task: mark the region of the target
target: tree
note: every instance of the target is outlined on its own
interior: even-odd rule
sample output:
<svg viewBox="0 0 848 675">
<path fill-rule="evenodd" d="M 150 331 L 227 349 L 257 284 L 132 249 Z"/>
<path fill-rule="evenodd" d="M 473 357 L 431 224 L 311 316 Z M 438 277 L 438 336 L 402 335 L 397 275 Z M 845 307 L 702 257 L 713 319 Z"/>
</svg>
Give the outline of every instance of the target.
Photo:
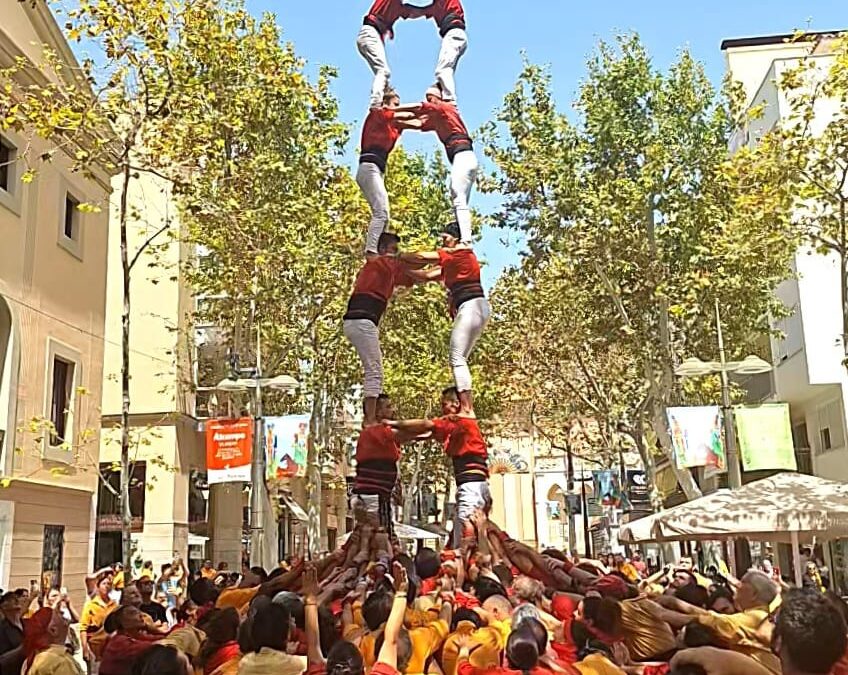
<svg viewBox="0 0 848 675">
<path fill-rule="evenodd" d="M 594 372 L 603 372 L 616 384 L 615 407 L 630 412 L 632 425 L 647 424 L 668 458 L 672 451 L 665 408 L 685 397 L 674 376 L 675 365 L 685 356 L 714 354 L 715 332 L 709 317 L 715 300 L 730 309 L 725 333 L 734 352 L 747 353 L 768 329 L 768 315 L 782 312 L 772 289 L 790 274 L 789 262 L 796 242 L 781 196 L 765 204 L 754 202 L 755 187 L 740 179 L 739 167 L 746 157 L 727 158 L 728 140 L 735 127 L 738 98 L 730 88 L 718 96 L 698 63 L 684 50 L 666 74 L 657 72 L 636 35 L 619 36 L 614 46 L 601 41 L 575 104 L 580 117 L 576 125 L 557 110 L 550 92 L 550 76 L 541 68 L 528 64 L 487 132 L 486 152 L 498 168 L 486 188 L 504 194 L 506 204 L 496 218 L 497 224 L 525 232 L 529 250 L 521 266 L 526 303 L 539 303 L 544 322 L 573 327 L 564 344 L 573 353 L 565 356 L 593 391 Z M 690 499 L 700 493 L 691 475 L 671 462 L 679 484 Z M 588 377 L 576 357 L 589 348 Z M 569 399 L 585 410 L 586 398 L 573 393 Z M 561 352 L 554 351 L 547 359 L 555 364 Z M 518 324 L 526 335 L 532 325 Z M 560 368 L 564 380 L 573 371 Z"/>
</svg>

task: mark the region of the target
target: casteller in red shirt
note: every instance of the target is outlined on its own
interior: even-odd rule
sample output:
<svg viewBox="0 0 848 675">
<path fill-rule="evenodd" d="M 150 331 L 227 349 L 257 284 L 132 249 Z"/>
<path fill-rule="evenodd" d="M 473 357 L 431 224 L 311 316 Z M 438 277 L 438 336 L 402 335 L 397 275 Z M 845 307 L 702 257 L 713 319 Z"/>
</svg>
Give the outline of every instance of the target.
<svg viewBox="0 0 848 675">
<path fill-rule="evenodd" d="M 488 454 L 487 445 L 483 437 L 476 419 L 465 417 L 448 418 L 442 417 L 433 420 L 432 436 L 436 440 L 443 443 L 446 454 L 451 457 L 454 467 L 454 472 L 457 485 L 461 485 L 465 483 L 482 482 L 488 480 Z"/>
<path fill-rule="evenodd" d="M 438 27 L 442 38 L 450 30 L 454 28 L 459 28 L 464 30 L 466 26 L 464 10 L 460 0 L 435 0 L 430 7 L 425 8 L 425 16 L 434 19 Z"/>
<path fill-rule="evenodd" d="M 414 280 L 407 272 L 403 265 L 395 258 L 384 256 L 377 256 L 368 260 L 358 274 L 344 319 L 348 320 L 367 319 L 378 325 L 382 316 L 387 308 L 388 302 L 397 287 L 408 287 L 413 285 Z"/>
<path fill-rule="evenodd" d="M 409 7 L 404 4 L 401 0 L 376 0 L 364 19 L 363 24 L 372 26 L 377 30 L 384 39 L 388 35 L 390 39 L 393 38 L 393 25 L 400 19 L 412 18 L 413 15 Z"/>
<path fill-rule="evenodd" d="M 354 493 L 358 494 L 391 496 L 398 478 L 398 470 L 397 463 L 401 456 L 401 450 L 393 432 L 388 426 L 380 424 L 365 427 L 361 430 L 356 449 L 356 474 L 354 484 Z"/>
<path fill-rule="evenodd" d="M 424 101 L 418 107 L 419 113 L 423 115 L 421 130 L 425 132 L 434 131 L 445 146 L 448 157 L 451 162 L 457 153 L 474 149 L 471 138 L 456 106 L 449 103 Z"/>
<path fill-rule="evenodd" d="M 385 173 L 388 156 L 394 148 L 401 135 L 402 130 L 396 126 L 394 109 L 388 108 L 377 108 L 371 110 L 365 120 L 362 131 L 360 163 L 370 162 L 375 164 Z"/>
<path fill-rule="evenodd" d="M 439 263 L 442 269 L 442 279 L 449 293 L 449 300 L 450 312 L 453 317 L 460 307 L 466 302 L 472 299 L 486 297 L 481 283 L 479 262 L 473 250 L 469 248 L 463 248 L 445 249 L 438 249 Z"/>
</svg>

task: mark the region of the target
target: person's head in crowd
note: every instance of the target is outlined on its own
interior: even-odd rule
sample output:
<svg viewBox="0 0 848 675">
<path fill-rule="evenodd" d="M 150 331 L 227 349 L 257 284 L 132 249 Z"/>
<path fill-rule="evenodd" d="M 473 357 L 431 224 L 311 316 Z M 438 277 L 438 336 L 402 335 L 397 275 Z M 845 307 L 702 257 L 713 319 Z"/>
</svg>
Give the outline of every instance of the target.
<svg viewBox="0 0 848 675">
<path fill-rule="evenodd" d="M 345 640 L 338 640 L 327 653 L 326 670 L 325 668 L 326 675 L 363 675 L 365 667 L 362 655 L 357 647 L 353 644 Z"/>
<path fill-rule="evenodd" d="M 523 621 L 532 620 L 538 620 L 540 616 L 539 611 L 535 605 L 527 603 L 520 604 L 513 610 L 511 618 L 512 627 L 514 628 Z"/>
<path fill-rule="evenodd" d="M 7 621 L 13 623 L 19 622 L 23 609 L 19 598 L 15 593 L 10 591 L 3 594 L 0 598 L 0 612 Z"/>
<path fill-rule="evenodd" d="M 197 606 L 201 607 L 214 605 L 219 594 L 218 590 L 210 580 L 205 578 L 199 578 L 192 582 L 188 590 L 188 596 Z"/>
<path fill-rule="evenodd" d="M 533 635 L 537 644 L 537 649 L 540 656 L 546 653 L 548 645 L 548 631 L 538 618 L 528 616 L 516 618 L 514 615 L 512 627 L 512 631 L 526 631 Z"/>
<path fill-rule="evenodd" d="M 193 671 L 190 661 L 185 654 L 173 646 L 161 645 L 154 645 L 134 662 L 130 675 L 192 675 Z"/>
<path fill-rule="evenodd" d="M 578 604 L 573 598 L 566 594 L 553 594 L 551 601 L 551 612 L 556 619 L 562 622 L 569 622 L 574 619 Z"/>
<path fill-rule="evenodd" d="M 137 586 L 131 583 L 132 584 L 127 584 L 121 592 L 120 603 L 123 606 L 141 607 L 143 600 L 142 596 Z"/>
<path fill-rule="evenodd" d="M 203 617 L 202 623 L 198 622 L 198 628 L 204 632 L 206 636 L 197 659 L 197 664 L 202 667 L 223 645 L 237 640 L 240 626 L 240 619 L 237 609 L 231 607 L 222 609 L 214 609 Z"/>
<path fill-rule="evenodd" d="M 769 607 L 778 595 L 778 587 L 769 576 L 758 570 L 749 570 L 742 578 L 735 597 L 735 603 L 738 610 L 744 611 L 758 607 Z"/>
<path fill-rule="evenodd" d="M 413 647 L 409 633 L 407 629 L 402 628 L 398 634 L 397 643 L 397 669 L 400 673 L 404 673 L 413 654 Z M 383 645 L 384 639 L 384 635 L 382 632 L 375 641 L 375 654 L 379 654 Z"/>
<path fill-rule="evenodd" d="M 595 591 L 604 597 L 612 598 L 616 600 L 623 600 L 635 595 L 633 591 L 626 581 L 619 576 L 614 574 L 609 574 L 600 578 L 592 585 L 590 590 Z"/>
<path fill-rule="evenodd" d="M 544 587 L 542 583 L 530 577 L 522 575 L 516 578 L 512 585 L 514 596 L 518 601 L 534 604 L 541 602 L 544 594 Z"/>
<path fill-rule="evenodd" d="M 498 563 L 492 567 L 492 572 L 499 578 L 501 585 L 505 588 L 510 588 L 515 579 L 509 566 L 502 563 Z"/>
<path fill-rule="evenodd" d="M 160 579 L 166 580 L 170 579 L 173 573 L 173 566 L 169 563 L 165 563 L 161 565 Z"/>
<path fill-rule="evenodd" d="M 523 673 L 528 673 L 537 667 L 540 655 L 537 638 L 529 626 L 522 626 L 511 632 L 507 640 L 506 649 L 506 656 L 510 668 L 521 671 Z"/>
<path fill-rule="evenodd" d="M 180 624 L 187 624 L 192 625 L 196 624 L 199 614 L 199 606 L 189 598 L 181 604 L 177 610 L 176 615 L 177 622 Z"/>
<path fill-rule="evenodd" d="M 578 610 L 580 617 L 584 623 L 593 628 L 595 632 L 611 637 L 618 637 L 621 632 L 621 621 L 622 615 L 621 606 L 616 600 L 606 597 L 586 596 L 581 603 Z"/>
<path fill-rule="evenodd" d="M 287 591 L 282 591 L 274 596 L 272 602 L 282 607 L 294 621 L 297 627 L 302 630 L 305 628 L 305 611 L 304 604 L 301 598 L 295 593 Z"/>
<path fill-rule="evenodd" d="M 429 548 L 423 547 L 416 554 L 414 560 L 415 573 L 421 580 L 429 579 L 437 576 L 441 567 L 441 559 L 438 553 L 434 550 Z"/>
<path fill-rule="evenodd" d="M 258 579 L 258 583 L 254 583 L 251 585 L 258 585 L 266 582 L 270 578 L 267 572 L 262 566 L 253 566 L 249 568 L 249 574 L 253 575 L 254 579 Z"/>
<path fill-rule="evenodd" d="M 512 606 L 505 594 L 503 595 L 495 595 L 489 596 L 486 600 L 482 602 L 482 608 L 491 615 L 495 621 L 503 621 L 511 619 Z"/>
<path fill-rule="evenodd" d="M 258 652 L 263 648 L 269 649 L 285 653 L 288 634 L 290 616 L 281 606 L 271 603 L 258 609 L 251 623 L 251 639 L 254 652 Z"/>
<path fill-rule="evenodd" d="M 372 631 L 379 629 L 388 619 L 393 601 L 393 595 L 381 589 L 372 593 L 367 597 L 362 606 L 362 615 L 367 627 Z"/>
<path fill-rule="evenodd" d="M 709 594 L 706 588 L 697 584 L 687 584 L 676 589 L 673 595 L 678 599 L 691 605 L 701 608 L 706 608 Z"/>
<path fill-rule="evenodd" d="M 226 561 L 222 561 L 218 563 L 217 568 L 216 568 L 218 572 L 224 572 L 229 570 L 229 567 L 227 562 Z"/>
<path fill-rule="evenodd" d="M 109 596 L 113 589 L 113 576 L 111 572 L 104 572 L 98 575 L 96 581 L 96 587 L 95 587 L 97 595 L 104 601 L 108 601 Z"/>
<path fill-rule="evenodd" d="M 688 648 L 693 648 L 711 646 L 722 648 L 726 647 L 712 628 L 696 621 L 692 621 L 682 629 L 680 637 L 684 646 Z"/>
<path fill-rule="evenodd" d="M 482 626 L 482 619 L 478 613 L 468 608 L 460 607 L 453 614 L 451 621 L 451 632 L 457 632 L 460 623 L 467 622 L 472 624 L 476 630 Z"/>
<path fill-rule="evenodd" d="M 696 585 L 697 581 L 690 568 L 683 567 L 679 567 L 673 570 L 669 583 L 669 587 L 675 590 L 687 585 Z"/>
<path fill-rule="evenodd" d="M 151 578 L 145 576 L 138 580 L 135 584 L 142 598 L 142 604 L 149 604 L 152 600 L 155 588 L 155 584 Z"/>
<path fill-rule="evenodd" d="M 688 556 L 682 556 L 677 564 L 678 568 L 688 571 L 694 571 L 694 566 L 693 559 Z"/>
<path fill-rule="evenodd" d="M 486 576 L 480 576 L 474 583 L 473 587 L 475 596 L 481 603 L 485 603 L 487 599 L 493 596 L 507 596 L 507 591 L 499 582 Z"/>
<path fill-rule="evenodd" d="M 831 672 L 833 667 L 845 653 L 848 646 L 848 629 L 842 615 L 822 593 L 794 588 L 785 594 L 777 617 L 772 636 L 772 651 L 780 657 L 783 675 L 824 675 Z"/>
<path fill-rule="evenodd" d="M 832 590 L 827 590 L 824 595 L 827 600 L 831 603 L 833 607 L 837 609 L 848 625 L 848 605 L 839 594 Z"/>
<path fill-rule="evenodd" d="M 733 592 L 725 586 L 716 586 L 710 594 L 707 600 L 706 609 L 722 614 L 734 614 L 736 611 Z"/>
<path fill-rule="evenodd" d="M 119 607 L 108 616 L 104 624 L 104 627 L 107 633 L 118 632 L 127 635 L 134 635 L 140 633 L 145 627 L 144 614 L 136 607 L 125 605 Z"/>
<path fill-rule="evenodd" d="M 44 607 L 35 612 L 23 625 L 23 651 L 28 667 L 31 667 L 33 660 L 38 653 L 55 644 L 64 645 L 67 638 L 69 625 L 60 612 L 48 607 Z"/>
<path fill-rule="evenodd" d="M 609 658 L 613 657 L 611 647 L 596 637 L 593 633 L 588 624 L 580 620 L 572 621 L 570 630 L 572 641 L 576 648 L 578 660 L 583 660 L 589 655 L 597 653 Z"/>
<path fill-rule="evenodd" d="M 59 605 L 62 598 L 62 592 L 57 588 L 51 588 L 48 592 L 45 601 L 46 606 L 53 608 Z"/>
</svg>

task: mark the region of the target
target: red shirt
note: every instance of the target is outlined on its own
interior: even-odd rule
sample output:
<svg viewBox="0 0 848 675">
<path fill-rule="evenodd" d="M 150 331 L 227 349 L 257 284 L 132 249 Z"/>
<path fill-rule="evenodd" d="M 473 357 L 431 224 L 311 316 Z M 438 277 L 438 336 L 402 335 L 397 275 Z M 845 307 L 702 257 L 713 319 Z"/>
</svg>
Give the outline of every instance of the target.
<svg viewBox="0 0 848 675">
<path fill-rule="evenodd" d="M 365 427 L 361 430 L 357 443 L 356 454 L 356 463 L 372 460 L 388 460 L 396 462 L 401 458 L 401 448 L 397 442 L 391 429 L 382 424 Z"/>
<path fill-rule="evenodd" d="M 432 4 L 426 11 L 427 16 L 434 19 L 439 26 L 449 15 L 454 15 L 463 22 L 465 18 L 463 6 L 460 0 L 435 0 Z"/>
<path fill-rule="evenodd" d="M 388 155 L 394 148 L 401 135 L 401 130 L 394 125 L 394 110 L 387 108 L 379 108 L 371 110 L 364 123 L 362 132 L 361 147 L 362 151 L 371 151 L 378 150 Z"/>
<path fill-rule="evenodd" d="M 366 16 L 366 22 L 372 25 L 375 24 L 382 36 L 388 35 L 393 38 L 393 26 L 396 21 L 410 16 L 408 8 L 403 4 L 402 0 L 376 0 Z"/>
<path fill-rule="evenodd" d="M 450 288 L 459 282 L 480 282 L 480 266 L 473 249 L 438 249 L 439 263 L 442 268 L 445 287 Z"/>
<path fill-rule="evenodd" d="M 466 127 L 456 106 L 444 103 L 432 103 L 424 101 L 420 106 L 420 111 L 425 115 L 421 129 L 426 132 L 431 131 L 436 132 L 439 138 L 447 148 L 459 141 L 468 142 L 470 138 Z"/>
<path fill-rule="evenodd" d="M 457 457 L 472 454 L 488 457 L 487 446 L 476 419 L 459 417 L 454 422 L 445 417 L 434 419 L 432 434 L 435 440 L 443 442 L 446 454 L 452 457 Z"/>
<path fill-rule="evenodd" d="M 370 670 L 371 675 L 400 675 L 399 671 L 391 666 L 385 663 L 377 662 Z"/>
<path fill-rule="evenodd" d="M 387 302 L 391 297 L 396 287 L 413 285 L 414 281 L 406 272 L 405 268 L 397 259 L 383 256 L 379 256 L 369 260 L 362 268 L 357 277 L 354 287 L 353 294 L 362 294 L 374 296 Z"/>
<path fill-rule="evenodd" d="M 156 636 L 143 634 L 135 638 L 117 632 L 109 638 L 104 649 L 102 661 L 100 665 L 100 672 L 104 675 L 125 675 L 131 671 L 134 663 L 147 651 L 157 644 L 164 636 Z"/>
</svg>

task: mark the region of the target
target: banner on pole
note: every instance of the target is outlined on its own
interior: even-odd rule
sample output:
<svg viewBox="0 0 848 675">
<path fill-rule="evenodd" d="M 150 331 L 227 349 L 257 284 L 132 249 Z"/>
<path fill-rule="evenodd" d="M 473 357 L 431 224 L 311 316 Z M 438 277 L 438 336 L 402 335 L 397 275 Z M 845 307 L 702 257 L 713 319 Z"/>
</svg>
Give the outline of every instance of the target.
<svg viewBox="0 0 848 675">
<path fill-rule="evenodd" d="M 305 476 L 306 470 L 306 460 L 310 421 L 310 415 L 293 415 L 282 417 L 265 418 L 266 476 L 268 480 Z"/>
<path fill-rule="evenodd" d="M 739 449 L 744 469 L 750 471 L 783 469 L 792 471 L 797 470 L 797 464 L 792 436 L 789 406 L 786 402 L 753 406 L 739 406 L 734 408 L 734 417 L 736 425 Z"/>
<path fill-rule="evenodd" d="M 206 452 L 208 483 L 250 482 L 253 435 L 253 421 L 251 417 L 230 420 L 210 420 L 206 425 Z"/>
<path fill-rule="evenodd" d="M 722 414 L 719 406 L 701 406 L 699 407 L 676 407 L 667 409 L 668 422 L 677 466 L 681 468 L 710 467 L 719 471 L 726 471 L 726 457 L 722 437 Z"/>
<path fill-rule="evenodd" d="M 595 498 L 598 504 L 605 506 L 615 506 L 617 507 L 622 505 L 622 492 L 618 472 L 610 470 L 594 471 L 593 476 L 595 487 Z"/>
</svg>

